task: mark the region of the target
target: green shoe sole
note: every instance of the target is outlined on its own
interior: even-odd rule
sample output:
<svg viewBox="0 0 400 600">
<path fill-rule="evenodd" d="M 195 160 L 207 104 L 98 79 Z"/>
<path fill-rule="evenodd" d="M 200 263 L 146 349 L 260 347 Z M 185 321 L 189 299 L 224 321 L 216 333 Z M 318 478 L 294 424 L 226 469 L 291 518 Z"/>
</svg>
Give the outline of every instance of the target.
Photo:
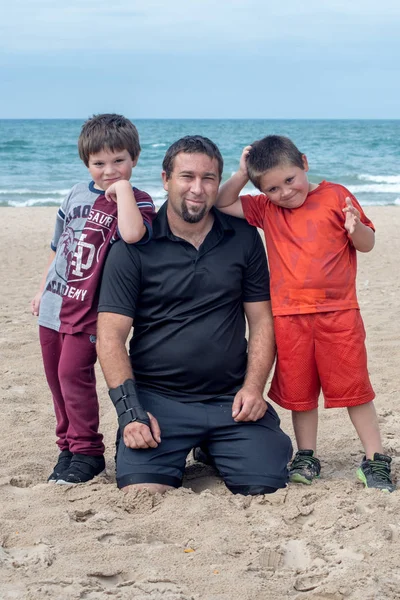
<svg viewBox="0 0 400 600">
<path fill-rule="evenodd" d="M 289 481 L 295 483 L 299 483 L 307 485 L 311 485 L 312 484 L 312 480 L 307 479 L 307 478 L 299 473 L 294 473 L 289 475 Z M 318 476 L 313 479 L 319 479 L 319 477 Z"/>
<path fill-rule="evenodd" d="M 358 468 L 356 472 L 356 473 L 358 480 L 362 482 L 366 488 L 368 487 L 366 479 L 364 474 L 361 468 Z"/>
<path fill-rule="evenodd" d="M 366 478 L 361 468 L 361 467 L 357 469 L 356 473 L 358 480 L 362 482 L 367 489 L 375 489 L 373 488 L 369 488 Z M 385 489 L 375 488 L 378 489 L 382 492 L 386 493 L 390 493 L 390 491 L 389 489 Z"/>
</svg>

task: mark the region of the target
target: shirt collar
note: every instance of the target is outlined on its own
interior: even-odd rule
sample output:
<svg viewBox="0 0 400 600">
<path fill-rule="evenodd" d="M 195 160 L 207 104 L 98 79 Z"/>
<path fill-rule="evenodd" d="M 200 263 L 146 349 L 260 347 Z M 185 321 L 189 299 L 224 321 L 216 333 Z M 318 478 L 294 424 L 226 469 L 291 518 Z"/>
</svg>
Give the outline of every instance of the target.
<svg viewBox="0 0 400 600">
<path fill-rule="evenodd" d="M 89 190 L 94 193 L 99 195 L 103 195 L 106 193 L 102 190 L 100 190 L 95 187 L 95 182 L 93 181 L 92 180 L 89 184 Z"/>
<path fill-rule="evenodd" d="M 167 209 L 168 199 L 158 211 L 155 219 L 153 222 L 153 239 L 158 239 L 166 237 L 172 240 L 176 240 L 177 239 L 172 232 L 169 225 L 167 217 Z M 214 207 L 212 207 L 211 212 L 214 217 L 214 221 L 212 230 L 220 230 L 224 232 L 235 232 L 231 224 L 228 216 L 222 213 Z"/>
</svg>

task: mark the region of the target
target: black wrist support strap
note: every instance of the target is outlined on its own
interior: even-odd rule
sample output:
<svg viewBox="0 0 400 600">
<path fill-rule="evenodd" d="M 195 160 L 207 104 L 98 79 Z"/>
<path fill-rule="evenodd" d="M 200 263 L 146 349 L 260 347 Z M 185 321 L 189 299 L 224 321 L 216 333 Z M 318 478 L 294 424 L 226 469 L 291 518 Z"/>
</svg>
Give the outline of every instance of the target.
<svg viewBox="0 0 400 600">
<path fill-rule="evenodd" d="M 141 405 L 137 395 L 136 385 L 133 379 L 127 379 L 123 384 L 115 388 L 109 389 L 109 395 L 116 409 L 118 417 L 118 421 L 121 433 L 122 433 L 126 425 L 132 422 L 139 422 L 150 427 L 150 421 L 148 415 Z"/>
</svg>

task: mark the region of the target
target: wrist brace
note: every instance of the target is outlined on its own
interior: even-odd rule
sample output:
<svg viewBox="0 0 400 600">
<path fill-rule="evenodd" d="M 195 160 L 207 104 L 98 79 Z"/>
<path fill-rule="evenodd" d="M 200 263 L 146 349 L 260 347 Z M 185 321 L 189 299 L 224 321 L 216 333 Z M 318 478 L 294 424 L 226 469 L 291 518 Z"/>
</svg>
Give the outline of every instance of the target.
<svg viewBox="0 0 400 600">
<path fill-rule="evenodd" d="M 150 427 L 150 421 L 148 415 L 141 405 L 137 395 L 137 390 L 136 385 L 133 379 L 127 379 L 123 384 L 115 388 L 109 389 L 109 395 L 117 411 L 119 427 L 120 427 L 121 435 L 126 425 L 132 422 L 139 422 Z"/>
</svg>

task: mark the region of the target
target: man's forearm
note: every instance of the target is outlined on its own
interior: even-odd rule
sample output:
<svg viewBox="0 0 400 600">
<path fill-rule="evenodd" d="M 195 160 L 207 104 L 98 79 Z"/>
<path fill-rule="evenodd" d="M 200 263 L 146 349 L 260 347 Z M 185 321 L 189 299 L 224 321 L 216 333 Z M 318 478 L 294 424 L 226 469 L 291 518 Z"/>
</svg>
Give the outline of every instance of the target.
<svg viewBox="0 0 400 600">
<path fill-rule="evenodd" d="M 244 385 L 258 388 L 262 394 L 263 393 L 269 373 L 270 373 L 275 357 L 276 349 L 273 328 L 273 323 L 272 318 L 265 320 L 258 324 L 255 331 L 250 331 L 248 347 L 248 359 L 247 370 Z"/>
<path fill-rule="evenodd" d="M 109 388 L 114 388 L 120 385 L 125 381 L 133 378 L 133 373 L 129 357 L 124 343 L 117 339 L 109 338 L 103 338 L 100 336 L 97 342 L 97 352 L 100 364 L 107 384 Z"/>
</svg>

